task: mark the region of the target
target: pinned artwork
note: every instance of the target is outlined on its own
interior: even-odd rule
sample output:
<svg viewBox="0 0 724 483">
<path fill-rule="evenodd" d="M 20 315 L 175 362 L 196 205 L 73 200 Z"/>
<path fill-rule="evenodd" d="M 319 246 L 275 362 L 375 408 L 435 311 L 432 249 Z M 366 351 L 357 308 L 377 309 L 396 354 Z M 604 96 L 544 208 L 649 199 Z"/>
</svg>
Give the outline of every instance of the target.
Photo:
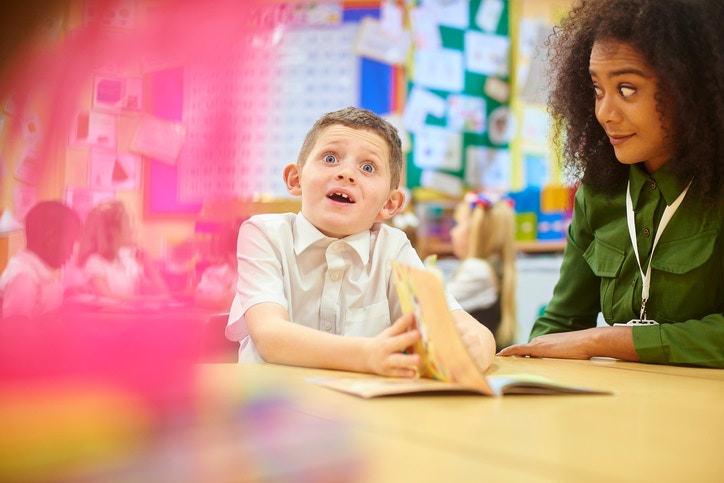
<svg viewBox="0 0 724 483">
<path fill-rule="evenodd" d="M 141 163 L 140 156 L 130 153 L 118 153 L 114 150 L 92 149 L 90 156 L 89 181 L 88 186 L 97 190 L 132 190 L 137 189 L 140 185 L 140 169 Z"/>
<path fill-rule="evenodd" d="M 77 114 L 71 127 L 70 138 L 69 142 L 71 146 L 84 145 L 90 145 L 109 148 L 115 148 L 117 142 L 116 121 L 116 116 L 108 113 L 90 111 L 82 111 Z"/>
<path fill-rule="evenodd" d="M 144 116 L 133 136 L 130 147 L 133 152 L 151 157 L 156 160 L 162 161 L 169 164 L 175 164 L 185 140 L 186 134 L 186 129 L 185 125 L 179 122 L 174 122 L 158 119 L 152 116 Z"/>
<path fill-rule="evenodd" d="M 93 105 L 93 109 L 98 109 L 107 110 L 115 112 L 120 112 L 124 98 L 125 82 L 123 79 L 113 78 L 108 77 L 96 76 L 94 80 Z"/>
</svg>

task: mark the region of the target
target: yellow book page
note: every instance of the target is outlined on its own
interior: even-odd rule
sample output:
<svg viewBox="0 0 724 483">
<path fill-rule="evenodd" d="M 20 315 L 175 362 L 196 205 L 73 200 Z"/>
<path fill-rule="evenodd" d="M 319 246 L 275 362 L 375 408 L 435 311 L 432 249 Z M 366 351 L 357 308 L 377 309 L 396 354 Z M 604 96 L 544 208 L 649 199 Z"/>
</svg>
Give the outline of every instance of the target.
<svg viewBox="0 0 724 483">
<path fill-rule="evenodd" d="M 434 273 L 392 261 L 392 267 L 396 286 L 403 314 L 414 313 L 416 325 L 421 334 L 421 338 L 415 346 L 414 351 L 422 356 L 423 363 L 420 376 L 446 382 L 450 382 L 488 394 L 494 394 L 482 373 L 478 370 L 463 344 L 453 320 L 442 283 Z"/>
</svg>

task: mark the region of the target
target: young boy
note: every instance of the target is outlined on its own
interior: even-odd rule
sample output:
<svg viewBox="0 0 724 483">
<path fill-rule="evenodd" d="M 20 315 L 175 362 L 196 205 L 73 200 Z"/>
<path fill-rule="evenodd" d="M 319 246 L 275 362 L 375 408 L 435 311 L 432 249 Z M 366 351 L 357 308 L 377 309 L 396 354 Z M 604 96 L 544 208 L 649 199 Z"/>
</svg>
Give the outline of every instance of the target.
<svg viewBox="0 0 724 483">
<path fill-rule="evenodd" d="M 25 219 L 26 248 L 21 250 L 10 259 L 0 278 L 0 297 L 2 301 L 2 318 L 7 319 L 13 317 L 21 317 L 34 318 L 52 312 L 60 307 L 63 301 L 63 289 L 61 283 L 54 275 L 53 271 L 62 267 L 71 256 L 74 244 L 80 232 L 81 223 L 77 214 L 69 207 L 59 201 L 41 201 L 30 209 Z"/>
<path fill-rule="evenodd" d="M 404 195 L 398 188 L 402 166 L 401 142 L 394 127 L 371 111 L 351 107 L 326 114 L 315 123 L 305 139 L 296 163 L 285 166 L 284 177 L 289 193 L 301 197 L 301 213 L 255 215 L 240 227 L 238 242 L 238 266 L 239 278 L 226 332 L 228 339 L 240 341 L 239 362 L 274 362 L 275 363 L 372 373 L 388 376 L 413 377 L 420 362 L 419 355 L 403 352 L 419 339 L 412 315 L 402 316 L 391 269 L 391 259 L 418 267 L 424 266 L 404 233 L 381 222 L 394 216 L 404 204 Z M 481 371 L 485 371 L 494 358 L 495 344 L 492 334 L 449 297 L 448 304 L 467 348 Z"/>
</svg>

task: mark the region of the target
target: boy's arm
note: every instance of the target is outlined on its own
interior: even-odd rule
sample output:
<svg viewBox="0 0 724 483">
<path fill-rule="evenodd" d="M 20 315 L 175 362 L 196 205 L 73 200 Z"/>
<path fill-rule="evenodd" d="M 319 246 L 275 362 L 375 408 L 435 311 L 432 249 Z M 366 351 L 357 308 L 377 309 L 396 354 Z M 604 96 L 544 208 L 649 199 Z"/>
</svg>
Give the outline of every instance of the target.
<svg viewBox="0 0 724 483">
<path fill-rule="evenodd" d="M 494 359 L 496 351 L 496 346 L 494 336 L 490 330 L 474 318 L 464 310 L 460 309 L 451 311 L 457 329 L 468 352 L 481 372 L 487 371 Z"/>
<path fill-rule="evenodd" d="M 369 373 L 397 377 L 414 377 L 420 362 L 419 354 L 403 354 L 404 350 L 412 346 L 420 337 L 419 332 L 411 329 L 414 320 L 412 315 L 401 318 L 374 338 L 349 337 L 327 333 L 298 324 L 292 323 L 286 310 L 276 303 L 260 303 L 249 308 L 244 315 L 249 333 L 260 356 L 267 362 L 299 366 Z"/>
<path fill-rule="evenodd" d="M 0 298 L 2 305 L 2 310 L 0 310 L 0 315 L 5 318 L 13 316 L 30 317 L 32 313 L 32 308 L 39 303 L 37 295 L 39 288 L 33 280 L 32 276 L 25 274 L 18 274 L 10 280 L 9 280 L 4 289 L 4 296 Z"/>
<path fill-rule="evenodd" d="M 152 295 L 169 295 L 170 291 L 167 284 L 156 265 L 145 250 L 137 248 L 134 254 L 136 259 L 143 269 L 142 288 L 142 292 Z"/>
</svg>

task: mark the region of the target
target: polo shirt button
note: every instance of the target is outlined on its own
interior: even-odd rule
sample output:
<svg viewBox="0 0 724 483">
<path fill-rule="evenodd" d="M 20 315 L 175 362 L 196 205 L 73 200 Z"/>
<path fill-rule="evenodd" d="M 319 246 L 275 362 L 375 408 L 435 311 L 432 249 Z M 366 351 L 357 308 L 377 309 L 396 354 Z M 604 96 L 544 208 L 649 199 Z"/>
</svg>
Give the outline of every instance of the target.
<svg viewBox="0 0 724 483">
<path fill-rule="evenodd" d="M 324 328 L 326 331 L 330 331 L 331 329 L 331 324 L 328 322 L 327 321 L 324 325 Z"/>
<path fill-rule="evenodd" d="M 340 277 L 339 273 L 335 273 L 337 272 L 333 273 L 330 276 L 333 281 L 338 281 Z"/>
<path fill-rule="evenodd" d="M 654 181 L 652 181 L 650 185 L 652 190 L 655 190 L 657 186 L 657 183 Z"/>
<path fill-rule="evenodd" d="M 643 233 L 644 236 L 648 238 L 650 235 L 650 230 L 648 228 L 644 228 Z"/>
</svg>

